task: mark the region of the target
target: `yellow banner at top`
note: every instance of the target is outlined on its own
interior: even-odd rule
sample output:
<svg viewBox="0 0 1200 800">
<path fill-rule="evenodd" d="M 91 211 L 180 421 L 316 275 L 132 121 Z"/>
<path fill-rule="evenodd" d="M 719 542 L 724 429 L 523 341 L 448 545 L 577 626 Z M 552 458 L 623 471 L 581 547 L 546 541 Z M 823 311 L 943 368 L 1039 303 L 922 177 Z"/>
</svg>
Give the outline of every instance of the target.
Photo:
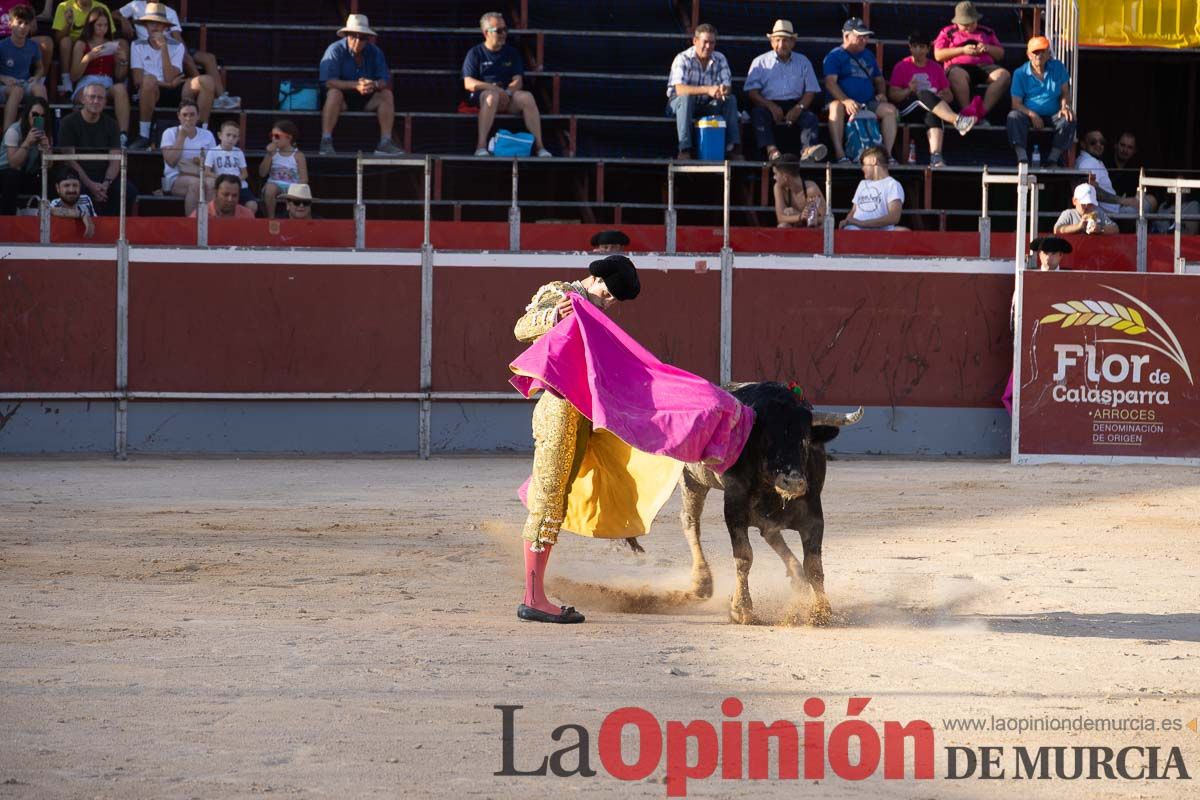
<svg viewBox="0 0 1200 800">
<path fill-rule="evenodd" d="M 1200 0 L 1080 0 L 1080 39 L 1082 44 L 1118 47 L 1155 47 L 1179 49 L 1200 47 Z"/>
</svg>

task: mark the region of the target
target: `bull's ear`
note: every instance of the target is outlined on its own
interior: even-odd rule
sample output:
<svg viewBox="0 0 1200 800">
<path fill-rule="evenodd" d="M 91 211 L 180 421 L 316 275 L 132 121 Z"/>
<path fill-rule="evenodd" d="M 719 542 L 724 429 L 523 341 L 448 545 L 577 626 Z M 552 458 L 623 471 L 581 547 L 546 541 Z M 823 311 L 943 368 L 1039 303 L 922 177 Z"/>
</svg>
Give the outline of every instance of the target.
<svg viewBox="0 0 1200 800">
<path fill-rule="evenodd" d="M 838 436 L 840 428 L 835 426 L 817 425 L 812 428 L 811 440 L 815 444 L 822 444 L 832 440 Z"/>
</svg>

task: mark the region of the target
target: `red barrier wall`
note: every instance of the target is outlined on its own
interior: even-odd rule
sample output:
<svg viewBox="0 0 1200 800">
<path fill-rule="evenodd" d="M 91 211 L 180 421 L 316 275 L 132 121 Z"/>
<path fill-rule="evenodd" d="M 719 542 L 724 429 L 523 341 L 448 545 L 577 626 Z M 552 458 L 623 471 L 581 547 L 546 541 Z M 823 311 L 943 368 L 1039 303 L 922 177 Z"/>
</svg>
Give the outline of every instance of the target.
<svg viewBox="0 0 1200 800">
<path fill-rule="evenodd" d="M 212 220 L 208 240 L 215 246 L 352 248 L 355 237 L 351 220 L 289 221 L 291 220 Z M 840 255 L 976 257 L 979 251 L 978 234 L 967 232 L 895 232 L 837 231 L 834 251 Z M 1110 236 L 1072 236 L 1075 252 L 1065 259 L 1066 268 L 1134 272 L 1136 263 L 1136 236 L 1129 234 Z M 812 230 L 765 228 L 732 228 L 730 243 L 736 253 L 821 253 L 822 233 Z M 431 224 L 431 242 L 437 250 L 507 251 L 509 238 L 507 223 L 435 222 Z M 522 251 L 587 251 L 591 235 L 612 225 L 528 224 L 521 227 Z M 195 221 L 182 218 L 134 218 L 127 220 L 127 239 L 134 245 L 192 245 L 196 242 Z M 422 222 L 380 221 L 367 223 L 366 244 L 368 249 L 420 249 L 423 233 Z M 75 220 L 52 219 L 52 242 L 59 244 L 110 244 L 116 241 L 118 221 L 113 218 L 100 218 L 94 240 L 84 240 L 82 226 Z M 678 252 L 718 253 L 722 243 L 721 228 L 681 227 L 676 234 Z M 665 229 L 658 225 L 619 225 L 630 236 L 632 252 L 661 252 L 665 246 Z M 0 217 L 0 242 L 37 243 L 38 219 L 30 217 Z M 1173 236 L 1155 235 L 1148 239 L 1148 271 L 1172 272 Z M 1009 258 L 1013 250 L 1014 234 L 995 234 L 992 239 L 992 257 Z M 1182 238 L 1183 256 L 1189 261 L 1200 261 L 1200 236 Z"/>
<path fill-rule="evenodd" d="M 396 267 L 337 265 L 134 263 L 130 267 L 130 388 L 135 391 L 167 391 L 398 392 L 418 390 L 420 267 Z"/>
<path fill-rule="evenodd" d="M 110 261 L 51 261 L 19 262 L 0 260 L 0 391 L 112 391 L 115 387 L 116 276 L 115 262 Z"/>
</svg>

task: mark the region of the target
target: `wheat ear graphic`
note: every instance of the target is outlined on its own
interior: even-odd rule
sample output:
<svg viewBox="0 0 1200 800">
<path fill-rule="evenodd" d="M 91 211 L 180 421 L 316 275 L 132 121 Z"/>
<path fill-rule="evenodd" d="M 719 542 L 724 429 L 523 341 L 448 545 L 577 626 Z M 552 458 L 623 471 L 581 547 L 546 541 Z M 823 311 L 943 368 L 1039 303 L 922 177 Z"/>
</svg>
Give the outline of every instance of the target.
<svg viewBox="0 0 1200 800">
<path fill-rule="evenodd" d="M 1040 319 L 1043 324 L 1059 323 L 1062 328 L 1084 326 L 1106 328 L 1132 336 L 1139 336 L 1147 333 L 1161 343 L 1162 347 L 1149 342 L 1130 339 L 1096 339 L 1097 343 L 1121 343 L 1143 347 L 1162 353 L 1181 367 L 1190 383 L 1194 383 L 1189 364 L 1178 339 L 1165 320 L 1143 301 L 1128 293 L 1107 285 L 1101 286 L 1139 304 L 1142 309 L 1106 301 L 1094 300 L 1075 300 L 1051 304 L 1057 313 L 1049 314 Z M 1141 310 L 1161 327 L 1166 336 L 1146 326 Z"/>
</svg>

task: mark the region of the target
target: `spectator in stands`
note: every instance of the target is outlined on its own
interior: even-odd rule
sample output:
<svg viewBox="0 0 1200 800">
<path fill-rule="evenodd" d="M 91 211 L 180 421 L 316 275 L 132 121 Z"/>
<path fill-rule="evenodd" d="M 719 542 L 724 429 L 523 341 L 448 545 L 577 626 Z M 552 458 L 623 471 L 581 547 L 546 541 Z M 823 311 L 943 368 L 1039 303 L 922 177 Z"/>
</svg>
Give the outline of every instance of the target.
<svg viewBox="0 0 1200 800">
<path fill-rule="evenodd" d="M 343 111 L 375 111 L 381 136 L 374 152 L 379 156 L 400 155 L 404 152 L 392 139 L 395 115 L 394 97 L 390 84 L 390 73 L 383 51 L 373 42 L 377 35 L 370 27 L 367 15 L 350 13 L 345 24 L 338 32 L 339 40 L 328 46 L 320 62 L 320 80 L 324 94 L 322 109 L 322 134 L 318 150 L 321 155 L 335 155 L 333 132 Z M 273 215 L 273 208 L 268 206 L 269 215 Z"/>
<path fill-rule="evenodd" d="M 47 98 L 44 82 L 48 64 L 43 63 L 40 48 L 29 36 L 36 21 L 33 9 L 27 5 L 18 5 L 9 11 L 10 36 L 0 41 L 0 101 L 4 102 L 3 128 L 7 130 L 18 118 L 22 102 L 26 95 Z"/>
<path fill-rule="evenodd" d="M 802 177 L 800 169 L 800 159 L 793 154 L 784 154 L 773 162 L 775 211 L 778 227 L 785 228 L 808 227 L 813 228 L 822 227 L 827 211 L 825 198 L 817 184 Z"/>
<path fill-rule="evenodd" d="M 28 35 L 39 48 L 40 61 L 44 66 L 46 76 L 54 59 L 54 43 L 50 36 L 42 35 L 37 35 L 39 19 L 44 19 L 48 24 L 51 20 L 54 0 L 43 0 L 43 13 L 39 16 L 35 16 Z M 12 10 L 18 6 L 28 6 L 33 9 L 34 4 L 33 0 L 0 0 L 0 39 L 8 38 L 11 34 L 10 14 Z"/>
<path fill-rule="evenodd" d="M 1053 227 L 1054 235 L 1086 234 L 1093 235 L 1118 233 L 1118 226 L 1097 203 L 1097 194 L 1095 188 L 1087 182 L 1076 186 L 1072 200 L 1073 207 L 1063 211 Z"/>
<path fill-rule="evenodd" d="M 466 103 L 479 108 L 475 156 L 488 156 L 487 140 L 497 113 L 521 113 L 527 130 L 534 138 L 534 148 L 538 157 L 548 157 L 552 155 L 544 146 L 539 109 L 532 94 L 523 88 L 524 65 L 520 53 L 506 41 L 508 29 L 503 16 L 497 12 L 488 12 L 481 17 L 480 26 L 484 41 L 469 50 L 462 65 L 463 86 L 470 94 Z"/>
<path fill-rule="evenodd" d="M 312 211 L 313 199 L 310 186 L 305 183 L 294 183 L 289 186 L 285 197 L 288 215 L 288 219 L 299 220 L 310 220 L 316 218 Z"/>
<path fill-rule="evenodd" d="M 593 253 L 622 253 L 630 243 L 629 236 L 618 230 L 605 230 L 595 234 L 590 241 Z"/>
<path fill-rule="evenodd" d="M 886 153 L 880 147 L 870 147 L 862 154 L 861 163 L 864 175 L 856 190 L 849 215 L 838 226 L 848 230 L 868 230 L 905 231 L 909 229 L 897 225 L 901 217 L 905 195 L 902 185 L 888 174 Z"/>
<path fill-rule="evenodd" d="M 58 133 L 60 148 L 65 152 L 87 154 L 106 153 L 119 156 L 121 151 L 119 129 L 115 119 L 104 113 L 107 93 L 102 85 L 94 84 L 84 89 L 81 96 L 82 109 L 62 118 Z M 102 216 L 120 214 L 120 159 L 107 160 L 71 161 L 69 165 L 79 177 L 85 191 L 93 200 Z M 139 190 L 132 182 L 125 180 L 126 214 L 133 214 Z"/>
<path fill-rule="evenodd" d="M 736 98 L 733 93 L 731 70 L 724 55 L 716 51 L 717 29 L 708 23 L 696 26 L 692 46 L 675 57 L 671 66 L 667 88 L 668 106 L 665 114 L 676 118 L 678 145 L 678 161 L 692 158 L 692 133 L 693 121 L 696 117 L 719 116 L 725 118 L 726 154 L 735 158 L 741 156 L 740 121 Z"/>
<path fill-rule="evenodd" d="M 751 104 L 751 116 L 758 146 L 764 150 L 768 160 L 773 161 L 782 155 L 775 141 L 775 125 L 800 128 L 800 161 L 820 161 L 826 157 L 827 148 L 818 141 L 818 119 L 809 109 L 820 89 L 812 64 L 803 54 L 792 52 L 797 38 L 790 20 L 776 20 L 772 31 L 767 35 L 771 50 L 755 58 L 751 63 L 744 88 Z"/>
<path fill-rule="evenodd" d="M 61 67 L 61 83 L 59 90 L 61 94 L 73 95 L 74 85 L 70 75 L 70 68 L 75 43 L 82 36 L 88 15 L 93 8 L 101 9 L 108 18 L 110 30 L 115 30 L 108 6 L 98 0 L 65 0 L 58 7 L 55 13 L 52 28 L 59 52 L 59 63 Z"/>
<path fill-rule="evenodd" d="M 1118 194 L 1109 175 L 1108 169 L 1103 162 L 1105 148 L 1107 143 L 1103 133 L 1099 130 L 1090 130 L 1080 140 L 1081 151 L 1075 163 L 1076 169 L 1087 170 L 1092 174 L 1099 205 L 1109 216 L 1126 215 L 1137 215 L 1137 195 L 1123 196 Z M 1157 202 L 1151 194 L 1145 194 L 1145 213 L 1153 213 L 1157 207 Z"/>
<path fill-rule="evenodd" d="M 1015 71 L 1012 82 L 1012 109 L 1007 118 L 1008 139 L 1015 152 L 1018 162 L 1027 163 L 1030 128 L 1040 131 L 1051 125 L 1054 131 L 1050 153 L 1042 159 L 1043 166 L 1059 166 L 1063 155 L 1070 146 L 1075 134 L 1074 113 L 1070 105 L 1070 77 L 1065 65 L 1060 61 L 1051 57 L 1049 40 L 1041 35 L 1030 39 L 1027 45 L 1028 62 Z"/>
<path fill-rule="evenodd" d="M 207 204 L 208 216 L 213 217 L 224 218 L 253 219 L 256 215 L 248 208 L 239 204 L 238 199 L 240 192 L 240 181 L 233 175 L 221 175 L 216 178 L 213 199 Z M 191 211 L 190 217 L 196 217 L 198 209 Z"/>
<path fill-rule="evenodd" d="M 144 150 L 150 147 L 151 124 L 155 107 L 160 104 L 177 107 L 183 99 L 195 101 L 201 126 L 206 129 L 215 94 L 215 84 L 210 75 L 200 75 L 184 44 L 166 34 L 171 22 L 162 3 L 147 3 L 147 12 L 137 20 L 147 29 L 148 39 L 133 42 L 131 53 L 132 80 L 139 93 L 139 135 L 128 147 L 132 150 Z"/>
<path fill-rule="evenodd" d="M 238 108 L 241 104 L 241 97 L 229 95 L 222 81 L 218 63 L 214 54 L 193 48 L 189 52 L 193 61 L 213 82 L 215 95 L 212 106 L 216 110 L 229 110 Z M 125 4 L 118 11 L 117 20 L 120 24 L 120 35 L 129 40 L 147 40 L 149 35 L 147 28 L 138 22 L 146 13 L 146 7 L 150 4 L 145 0 L 136 0 Z M 168 35 L 178 41 L 183 42 L 182 30 L 177 13 L 167 3 L 160 3 L 161 9 L 164 15 L 169 21 Z"/>
<path fill-rule="evenodd" d="M 245 206 L 253 212 L 257 212 L 258 202 L 247 181 L 248 167 L 244 153 L 238 146 L 240 138 L 240 126 L 235 120 L 226 120 L 219 126 L 218 147 L 208 150 L 205 159 L 205 176 L 210 180 L 221 174 L 234 175 L 239 179 L 240 184 L 239 203 Z"/>
<path fill-rule="evenodd" d="M 129 69 L 129 48 L 127 42 L 114 40 L 112 31 L 108 26 L 108 15 L 98 8 L 93 8 L 87 17 L 81 37 L 74 45 L 70 70 L 77 102 L 82 89 L 89 85 L 96 84 L 103 85 L 112 100 L 115 115 L 120 129 L 122 144 L 127 144 L 130 118 L 130 99 L 125 82 Z"/>
<path fill-rule="evenodd" d="M 1175 223 L 1173 218 L 1153 221 L 1151 229 L 1156 233 L 1175 233 Z M 1184 235 L 1197 235 L 1200 231 L 1200 220 L 1194 219 L 1181 219 L 1180 232 Z M 1189 200 L 1182 203 L 1181 211 L 1182 215 L 1200 216 L 1200 201 Z M 1168 214 L 1173 216 L 1175 212 L 1175 202 L 1172 195 L 1159 210 L 1159 214 Z"/>
<path fill-rule="evenodd" d="M 299 183 L 308 184 L 306 157 L 298 148 L 296 143 L 299 131 L 295 124 L 289 120 L 284 119 L 276 121 L 271 131 L 271 142 L 267 145 L 264 158 L 259 166 L 259 177 L 267 179 L 263 186 L 263 202 L 268 219 L 273 219 L 276 212 L 277 199 L 281 194 L 285 195 L 292 184 Z"/>
<path fill-rule="evenodd" d="M 853 118 L 862 107 L 872 111 L 879 120 L 887 163 L 896 164 L 891 154 L 897 130 L 897 110 L 887 99 L 883 74 L 872 52 L 867 49 L 869 38 L 873 34 L 859 18 L 851 18 L 843 25 L 841 46 L 835 48 L 824 58 L 823 67 L 825 87 L 832 99 L 829 108 L 829 131 L 838 163 L 848 163 L 843 144 L 843 135 L 847 120 Z"/>
<path fill-rule="evenodd" d="M 96 213 L 89 196 L 81 193 L 81 183 L 76 175 L 64 169 L 59 169 L 55 184 L 58 197 L 49 202 L 49 213 L 53 216 L 79 219 L 83 225 L 85 238 L 93 238 L 95 231 L 93 219 Z"/>
<path fill-rule="evenodd" d="M 1141 160 L 1137 158 L 1137 146 L 1135 133 L 1125 130 L 1120 136 L 1112 153 L 1103 161 L 1109 169 L 1112 182 L 1118 194 L 1125 196 L 1135 196 L 1139 183 L 1139 172 L 1142 166 Z"/>
<path fill-rule="evenodd" d="M 941 30 L 934 41 L 934 58 L 946 67 L 953 96 L 960 109 L 966 110 L 971 103 L 971 89 L 973 85 L 987 84 L 983 97 L 981 113 L 972 114 L 977 117 L 985 117 L 1003 97 L 1011 83 L 1011 72 L 999 65 L 1005 53 L 996 34 L 989 28 L 978 24 L 982 16 L 968 0 L 957 4 L 952 24 Z"/>
<path fill-rule="evenodd" d="M 976 117 L 954 113 L 948 101 L 952 98 L 947 78 L 941 65 L 928 59 L 930 49 L 929 36 L 916 30 L 909 37 L 910 57 L 903 59 L 894 67 L 888 89 L 889 98 L 899 110 L 900 119 L 920 117 L 926 127 L 932 167 L 946 166 L 942 153 L 944 122 L 951 122 L 963 137 L 976 123 Z"/>
<path fill-rule="evenodd" d="M 49 109 L 48 103 L 42 97 L 27 97 L 21 111 L 20 118 L 4 130 L 0 158 L 0 215 L 10 216 L 15 214 L 19 193 L 41 194 L 40 170 L 42 154 L 50 154 L 52 144 L 47 128 Z"/>
<path fill-rule="evenodd" d="M 164 169 L 162 185 L 163 191 L 177 197 L 184 197 L 184 215 L 190 216 L 199 203 L 201 181 L 205 180 L 204 169 L 207 153 L 217 149 L 217 143 L 211 132 L 198 126 L 198 112 L 195 101 L 189 99 L 181 102 L 177 112 L 179 125 L 165 130 L 162 135 L 161 146 Z M 211 182 L 205 186 L 206 194 L 210 195 L 214 189 Z"/>
</svg>

